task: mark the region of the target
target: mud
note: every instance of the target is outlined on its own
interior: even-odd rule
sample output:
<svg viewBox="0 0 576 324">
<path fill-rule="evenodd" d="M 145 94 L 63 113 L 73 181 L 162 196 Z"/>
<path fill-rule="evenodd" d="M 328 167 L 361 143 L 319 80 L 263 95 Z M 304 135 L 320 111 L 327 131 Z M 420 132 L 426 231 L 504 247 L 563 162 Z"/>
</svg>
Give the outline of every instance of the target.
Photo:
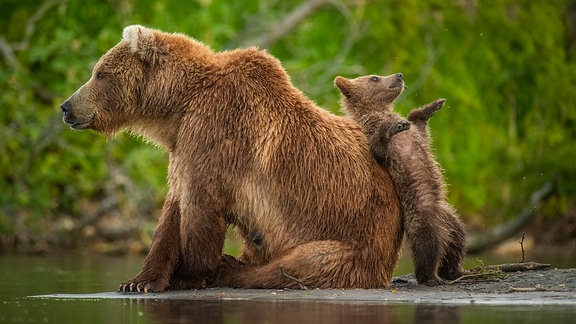
<svg viewBox="0 0 576 324">
<path fill-rule="evenodd" d="M 417 285 L 414 276 L 411 274 L 395 278 L 390 287 L 386 289 L 326 290 L 264 290 L 217 288 L 183 291 L 170 291 L 162 293 L 139 294 L 135 293 L 106 292 L 91 294 L 59 294 L 35 296 L 29 298 L 72 299 L 142 299 L 165 300 L 199 300 L 210 301 L 221 300 L 250 301 L 283 301 L 356 303 L 373 304 L 398 303 L 452 305 L 478 304 L 493 305 L 576 305 L 576 269 L 549 269 L 507 273 L 507 277 L 502 279 L 480 280 L 476 279 L 464 280 L 448 285 L 432 287 Z"/>
</svg>

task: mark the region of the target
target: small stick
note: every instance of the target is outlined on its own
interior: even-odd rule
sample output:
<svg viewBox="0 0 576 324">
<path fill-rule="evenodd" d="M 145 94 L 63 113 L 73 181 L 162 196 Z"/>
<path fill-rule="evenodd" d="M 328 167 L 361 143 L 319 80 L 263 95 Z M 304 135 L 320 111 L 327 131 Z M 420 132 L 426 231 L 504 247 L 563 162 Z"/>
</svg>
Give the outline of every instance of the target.
<svg viewBox="0 0 576 324">
<path fill-rule="evenodd" d="M 294 277 L 285 273 L 284 268 L 283 270 L 283 265 L 280 266 L 280 270 L 282 274 L 282 275 L 289 279 L 294 281 L 295 282 L 299 285 L 300 289 L 304 290 L 308 290 L 308 287 L 304 286 L 301 281 Z"/>
<path fill-rule="evenodd" d="M 521 238 L 521 242 L 520 240 L 519 242 L 521 246 L 522 258 L 520 262 L 520 263 L 524 263 L 525 261 L 525 254 L 524 245 L 523 245 L 525 237 L 525 233 L 523 233 Z"/>
<path fill-rule="evenodd" d="M 544 291 L 543 289 L 539 289 L 535 287 L 525 287 L 527 288 L 521 287 L 517 287 L 519 288 L 514 287 L 510 287 L 510 291 L 513 292 L 531 292 L 540 291 Z"/>
<path fill-rule="evenodd" d="M 448 282 L 448 286 L 449 285 L 453 284 L 459 281 L 464 279 L 477 277 L 489 275 L 498 274 L 502 272 L 499 270 L 494 270 L 492 271 L 488 271 L 470 274 L 466 275 L 462 275 L 462 276 L 452 281 Z"/>
</svg>

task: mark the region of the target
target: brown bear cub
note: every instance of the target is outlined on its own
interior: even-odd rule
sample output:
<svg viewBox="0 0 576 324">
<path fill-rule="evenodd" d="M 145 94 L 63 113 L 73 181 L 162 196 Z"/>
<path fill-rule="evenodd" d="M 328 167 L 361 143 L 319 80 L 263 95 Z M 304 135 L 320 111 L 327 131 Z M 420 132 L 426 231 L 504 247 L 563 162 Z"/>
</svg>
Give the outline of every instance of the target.
<svg viewBox="0 0 576 324">
<path fill-rule="evenodd" d="M 447 202 L 444 182 L 441 169 L 431 151 L 427 123 L 433 114 L 443 106 L 445 99 L 439 99 L 420 108 L 412 110 L 406 120 L 393 110 L 393 102 L 403 91 L 405 87 L 401 73 L 388 76 L 363 76 L 352 80 L 337 76 L 334 83 L 342 95 L 342 107 L 347 116 L 360 123 L 364 128 L 370 142 L 371 149 L 377 161 L 387 168 L 395 184 L 403 210 L 405 230 L 409 240 L 415 266 L 415 273 L 418 283 L 429 285 L 446 284 L 446 279 L 453 280 L 468 272 L 461 265 L 465 252 L 465 232 L 464 227 L 455 210 Z M 411 129 L 411 122 L 415 127 Z"/>
</svg>

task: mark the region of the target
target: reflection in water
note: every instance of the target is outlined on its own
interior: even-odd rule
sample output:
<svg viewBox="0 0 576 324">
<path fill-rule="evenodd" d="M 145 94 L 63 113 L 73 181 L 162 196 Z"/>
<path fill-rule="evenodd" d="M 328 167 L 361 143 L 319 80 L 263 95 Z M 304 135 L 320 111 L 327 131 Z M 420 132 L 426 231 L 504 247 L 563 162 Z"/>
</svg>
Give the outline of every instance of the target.
<svg viewBox="0 0 576 324">
<path fill-rule="evenodd" d="M 432 323 L 436 322 L 449 323 L 460 323 L 460 307 L 438 307 L 422 305 L 378 304 L 326 302 L 297 301 L 273 301 L 269 302 L 253 301 L 166 301 L 145 299 L 137 301 L 142 308 L 147 318 L 154 322 L 161 323 L 173 322 L 188 323 L 273 323 L 277 324 L 288 323 L 418 323 Z"/>
<path fill-rule="evenodd" d="M 462 308 L 453 306 L 443 306 L 435 305 L 437 306 L 427 305 L 414 305 L 414 316 L 413 323 L 461 323 L 461 314 Z"/>
<path fill-rule="evenodd" d="M 49 257 L 2 255 L 0 259 L 0 271 L 3 275 L 0 285 L 0 322 L 37 323 L 199 323 L 284 323 L 289 322 L 298 324 L 315 323 L 463 323 L 521 323 L 525 324 L 548 323 L 574 323 L 576 308 L 572 297 L 567 297 L 563 305 L 488 305 L 470 304 L 449 306 L 445 305 L 399 304 L 300 300 L 296 301 L 264 301 L 217 299 L 206 301 L 198 301 L 114 299 L 45 299 L 24 297 L 48 294 L 87 294 L 115 289 L 117 283 L 133 275 L 140 269 L 144 257 L 120 257 L 98 256 L 80 257 L 76 255 L 56 256 Z M 487 261 L 493 264 L 503 262 Z"/>
</svg>

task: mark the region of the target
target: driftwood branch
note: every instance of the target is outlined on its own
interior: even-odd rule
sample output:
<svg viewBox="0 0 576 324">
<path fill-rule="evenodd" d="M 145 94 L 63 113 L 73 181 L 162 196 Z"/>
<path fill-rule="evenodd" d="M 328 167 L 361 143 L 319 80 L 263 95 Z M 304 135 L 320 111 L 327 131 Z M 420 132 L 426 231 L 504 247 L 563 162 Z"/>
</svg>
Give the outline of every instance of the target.
<svg viewBox="0 0 576 324">
<path fill-rule="evenodd" d="M 513 263 L 494 265 L 485 265 L 483 264 L 478 267 L 471 269 L 471 273 L 462 276 L 452 281 L 448 282 L 449 285 L 459 282 L 463 280 L 474 279 L 482 279 L 497 280 L 502 279 L 506 277 L 506 272 L 516 272 L 520 271 L 541 270 L 550 268 L 550 264 L 544 264 L 533 262 L 523 262 L 521 263 Z"/>
<path fill-rule="evenodd" d="M 514 219 L 504 224 L 494 228 L 485 233 L 473 236 L 469 236 L 467 244 L 467 249 L 468 253 L 477 253 L 501 242 L 512 236 L 529 223 L 533 219 L 535 212 L 544 200 L 552 194 L 554 186 L 554 181 L 548 181 L 540 189 L 531 195 L 529 205 Z"/>
<path fill-rule="evenodd" d="M 484 266 L 484 269 L 489 270 L 498 269 L 505 272 L 530 271 L 528 270 L 540 270 L 550 268 L 551 264 L 545 264 L 533 262 L 529 262 L 517 263 L 512 263 L 496 265 L 490 265 Z"/>
<path fill-rule="evenodd" d="M 2 37 L 0 37 L 0 53 L 4 59 L 4 60 L 8 66 L 15 69 L 20 67 L 20 65 L 14 53 L 14 48 Z"/>
<path fill-rule="evenodd" d="M 294 9 L 292 12 L 288 13 L 284 19 L 275 23 L 267 29 L 269 32 L 243 42 L 242 47 L 249 46 L 256 46 L 262 48 L 267 48 L 275 42 L 285 36 L 297 26 L 301 22 L 321 7 L 329 3 L 329 0 L 311 0 L 304 2 Z"/>
<path fill-rule="evenodd" d="M 543 286 L 537 285 L 534 287 L 510 287 L 510 292 L 532 292 L 541 291 L 545 291 L 547 290 L 542 287 Z"/>
<path fill-rule="evenodd" d="M 50 8 L 59 4 L 67 2 L 69 0 L 49 0 L 44 2 L 43 2 L 33 15 L 27 20 L 25 27 L 25 33 L 23 39 L 18 42 L 13 43 L 9 43 L 2 37 L 0 37 L 0 53 L 9 67 L 14 68 L 19 68 L 20 66 L 19 62 L 18 62 L 14 53 L 17 51 L 22 51 L 29 48 L 29 42 L 36 29 L 36 24 L 46 13 Z"/>
</svg>

